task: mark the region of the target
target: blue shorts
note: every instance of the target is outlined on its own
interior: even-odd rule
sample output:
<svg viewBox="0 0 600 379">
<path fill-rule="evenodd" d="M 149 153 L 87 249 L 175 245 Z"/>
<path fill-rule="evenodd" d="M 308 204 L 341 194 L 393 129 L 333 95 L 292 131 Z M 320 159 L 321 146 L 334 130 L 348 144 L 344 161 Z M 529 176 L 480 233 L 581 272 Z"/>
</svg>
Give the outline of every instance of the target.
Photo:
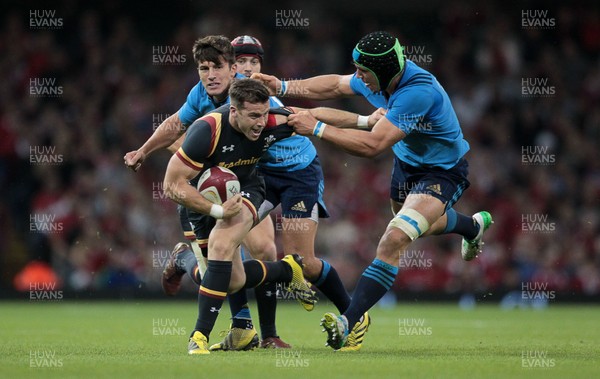
<svg viewBox="0 0 600 379">
<path fill-rule="evenodd" d="M 318 218 L 325 218 L 330 217 L 323 200 L 324 180 L 322 169 L 317 156 L 306 168 L 289 172 L 259 168 L 259 174 L 263 176 L 266 184 L 266 206 L 261 207 L 260 216 L 263 217 L 271 210 L 281 203 L 282 210 L 282 216 L 288 218 L 313 218 L 316 222 Z M 313 208 L 317 205 L 315 214 L 313 214 Z"/>
<path fill-rule="evenodd" d="M 434 167 L 425 168 L 412 166 L 395 157 L 394 160 L 390 192 L 390 199 L 403 204 L 408 194 L 426 194 L 437 198 L 445 204 L 445 210 L 451 208 L 459 199 L 464 191 L 469 187 L 470 183 L 467 178 L 468 172 L 468 162 L 462 157 L 457 164 L 448 170 Z"/>
</svg>

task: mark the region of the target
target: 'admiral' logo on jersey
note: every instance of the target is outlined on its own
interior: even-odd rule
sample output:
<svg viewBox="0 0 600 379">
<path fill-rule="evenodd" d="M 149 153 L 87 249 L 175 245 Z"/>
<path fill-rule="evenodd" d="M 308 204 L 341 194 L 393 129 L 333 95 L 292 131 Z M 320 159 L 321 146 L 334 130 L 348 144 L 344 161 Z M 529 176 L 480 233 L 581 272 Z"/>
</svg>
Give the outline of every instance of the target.
<svg viewBox="0 0 600 379">
<path fill-rule="evenodd" d="M 233 151 L 235 147 L 235 145 L 231 144 L 233 145 L 227 146 L 223 146 L 222 148 L 222 152 L 224 153 L 229 151 Z"/>
<path fill-rule="evenodd" d="M 241 158 L 234 162 L 219 162 L 218 165 L 224 168 L 230 169 L 233 167 L 245 165 L 254 165 L 260 160 L 260 156 L 255 158 L 243 159 Z"/>
</svg>

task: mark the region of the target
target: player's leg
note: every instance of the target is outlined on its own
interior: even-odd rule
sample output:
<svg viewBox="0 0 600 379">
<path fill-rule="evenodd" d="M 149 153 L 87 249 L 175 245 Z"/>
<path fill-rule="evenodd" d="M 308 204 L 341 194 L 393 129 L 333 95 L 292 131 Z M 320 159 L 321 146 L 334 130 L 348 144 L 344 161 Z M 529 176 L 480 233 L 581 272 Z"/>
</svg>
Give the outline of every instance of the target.
<svg viewBox="0 0 600 379">
<path fill-rule="evenodd" d="M 197 285 L 201 282 L 196 258 L 191 246 L 195 243 L 196 237 L 189 219 L 187 211 L 185 207 L 179 205 L 177 209 L 179 217 L 180 224 L 182 228 L 184 236 L 189 242 L 176 244 L 171 253 L 170 258 L 161 276 L 161 283 L 164 291 L 167 295 L 172 296 L 179 292 L 183 275 L 187 273 Z"/>
<path fill-rule="evenodd" d="M 469 186 L 468 176 L 468 162 L 463 158 L 452 168 L 443 172 L 442 180 L 438 181 L 432 179 L 418 182 L 406 181 L 404 169 L 406 166 L 396 159 L 394 165 L 392 188 L 392 210 L 395 215 L 400 208 L 402 200 L 408 191 L 414 194 L 430 194 L 439 198 L 440 194 L 444 192 L 453 191 L 452 196 L 447 201 L 445 213 L 429 227 L 431 228 L 421 236 L 448 234 L 452 233 L 461 235 L 463 239 L 461 253 L 465 260 L 472 260 L 477 254 L 481 252 L 483 235 L 493 222 L 490 213 L 486 211 L 480 211 L 471 216 L 457 212 L 452 206 Z M 394 188 L 398 190 L 395 197 Z"/>
<path fill-rule="evenodd" d="M 208 240 L 208 258 L 207 269 L 204 275 L 199 289 L 198 302 L 199 307 L 198 318 L 193 332 L 189 350 L 190 354 L 208 354 L 208 339 L 228 291 L 236 291 L 242 286 L 246 276 L 238 268 L 232 277 L 234 255 L 243 239 L 253 225 L 254 216 L 248 207 L 242 207 L 241 213 L 229 219 L 218 220 L 210 232 Z M 200 342 L 202 346 L 192 346 L 192 342 Z M 204 220 L 215 220 L 208 216 L 203 216 Z M 197 236 L 201 238 L 203 233 L 196 232 Z M 197 332 L 202 338 L 197 338 Z M 209 225 L 209 221 L 204 224 Z M 194 341 L 199 339 L 202 341 Z"/>
<path fill-rule="evenodd" d="M 303 257 L 305 277 L 312 283 L 343 313 L 350 303 L 350 298 L 335 268 L 326 260 L 317 258 L 314 248 L 319 219 L 330 217 L 323 201 L 324 181 L 323 174 L 319 159 L 315 157 L 313 161 L 305 168 L 291 172 L 282 173 L 267 179 L 267 183 L 275 182 L 279 187 L 282 210 L 282 226 L 281 224 L 283 246 L 285 254 L 296 253 Z"/>
<path fill-rule="evenodd" d="M 259 318 L 261 334 L 261 347 L 265 348 L 269 347 L 280 348 L 290 348 L 292 346 L 281 340 L 277 333 L 276 325 L 277 290 L 275 282 L 268 282 L 260 285 L 254 288 Z M 271 217 L 266 215 L 259 224 L 254 227 L 246 237 L 244 241 L 244 245 L 252 258 L 269 262 L 273 262 L 277 260 L 277 252 L 274 237 L 274 226 Z M 267 198 L 269 192 L 267 188 Z"/>
<path fill-rule="evenodd" d="M 417 196 L 409 194 L 402 208 L 390 222 L 378 245 L 375 259 L 363 273 L 357 284 L 350 306 L 343 315 L 338 317 L 331 313 L 327 313 L 322 320 L 322 325 L 328 333 L 328 344 L 336 350 L 341 348 L 345 344 L 349 331 L 348 325 L 354 325 L 359 321 L 360 317 L 380 300 L 392 286 L 398 272 L 398 265 L 401 255 L 414 239 L 418 238 L 422 234 L 441 216 L 444 211 L 445 206 L 443 202 L 433 196 L 421 195 Z"/>
</svg>

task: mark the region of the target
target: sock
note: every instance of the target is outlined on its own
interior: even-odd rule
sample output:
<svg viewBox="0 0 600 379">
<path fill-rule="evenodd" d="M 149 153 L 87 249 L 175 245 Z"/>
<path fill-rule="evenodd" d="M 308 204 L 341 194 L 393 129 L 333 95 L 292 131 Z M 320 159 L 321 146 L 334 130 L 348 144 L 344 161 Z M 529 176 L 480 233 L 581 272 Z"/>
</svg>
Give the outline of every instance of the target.
<svg viewBox="0 0 600 379">
<path fill-rule="evenodd" d="M 232 316 L 232 327 L 246 329 L 252 329 L 253 327 L 252 321 L 250 313 L 248 306 L 248 302 L 245 288 L 233 294 L 229 294 L 228 297 L 229 304 Z"/>
<path fill-rule="evenodd" d="M 276 316 L 277 299 L 276 292 L 277 290 L 276 283 L 272 282 L 273 283 L 264 283 L 254 288 L 256 298 L 259 317 L 261 336 L 263 340 L 269 337 L 276 337 L 277 333 L 275 324 Z"/>
<path fill-rule="evenodd" d="M 337 272 L 326 260 L 321 260 L 323 264 L 320 276 L 313 284 L 330 300 L 334 303 L 340 313 L 344 313 L 350 305 L 351 299 L 339 277 Z"/>
<path fill-rule="evenodd" d="M 479 224 L 470 216 L 465 215 L 457 212 L 452 208 L 451 208 L 446 211 L 447 217 L 447 224 L 445 230 L 440 234 L 456 233 L 462 235 L 465 239 L 470 240 L 474 239 L 477 235 L 479 231 Z"/>
<path fill-rule="evenodd" d="M 188 275 L 198 286 L 201 282 L 200 273 L 199 273 L 197 260 L 195 255 L 191 249 L 187 249 L 176 255 L 175 264 L 178 269 L 185 271 Z"/>
<path fill-rule="evenodd" d="M 258 260 L 247 260 L 243 262 L 246 278 L 246 282 L 244 288 L 253 288 L 263 283 L 269 282 L 284 283 L 288 283 L 292 281 L 293 275 L 291 267 L 283 261 L 271 262 L 265 262 Z"/>
<path fill-rule="evenodd" d="M 393 266 L 376 258 L 363 273 L 357 285 L 349 307 L 344 314 L 348 321 L 349 328 L 352 329 L 355 324 L 365 312 L 375 305 L 387 292 L 392 286 L 398 271 L 398 267 Z"/>
<path fill-rule="evenodd" d="M 232 261 L 225 261 L 209 260 L 206 272 L 202 284 L 199 289 L 198 302 L 199 309 L 197 322 L 194 331 L 199 331 L 208 339 L 217 318 L 223 302 L 226 296 L 231 276 L 232 266 Z"/>
</svg>

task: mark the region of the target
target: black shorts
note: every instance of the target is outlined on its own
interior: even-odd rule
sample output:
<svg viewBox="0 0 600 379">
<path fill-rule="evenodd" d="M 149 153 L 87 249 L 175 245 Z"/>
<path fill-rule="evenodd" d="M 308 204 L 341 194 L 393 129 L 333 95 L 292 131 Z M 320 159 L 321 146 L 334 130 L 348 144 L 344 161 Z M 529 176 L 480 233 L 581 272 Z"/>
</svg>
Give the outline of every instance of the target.
<svg viewBox="0 0 600 379">
<path fill-rule="evenodd" d="M 187 239 L 197 240 L 204 253 L 206 253 L 206 248 L 208 244 L 208 238 L 216 223 L 216 219 L 208 215 L 196 212 L 179 205 L 178 210 L 180 218 L 180 222 L 185 235 Z M 265 187 L 263 178 L 259 176 L 255 176 L 252 180 L 241 185 L 240 192 L 242 195 L 243 204 L 250 210 L 253 215 L 254 226 L 258 223 L 258 210 L 260 206 L 264 201 L 265 197 Z"/>
<path fill-rule="evenodd" d="M 266 199 L 267 203 L 261 208 L 260 215 L 261 219 L 269 212 L 278 205 L 281 204 L 282 210 L 282 216 L 288 218 L 314 218 L 316 222 L 318 218 L 328 218 L 329 214 L 323 201 L 324 181 L 323 173 L 319 159 L 317 157 L 305 168 L 289 172 L 260 168 L 259 172 L 264 178 L 266 186 Z M 313 214 L 313 209 L 316 203 L 318 214 Z"/>
<path fill-rule="evenodd" d="M 394 157 L 394 163 L 392 173 L 390 195 L 391 199 L 403 204 L 408 194 L 426 194 L 437 198 L 445 204 L 445 210 L 451 208 L 459 199 L 464 191 L 469 187 L 470 183 L 467 178 L 468 172 L 468 162 L 462 157 L 457 164 L 448 170 L 434 167 L 426 168 L 412 166 Z"/>
</svg>

